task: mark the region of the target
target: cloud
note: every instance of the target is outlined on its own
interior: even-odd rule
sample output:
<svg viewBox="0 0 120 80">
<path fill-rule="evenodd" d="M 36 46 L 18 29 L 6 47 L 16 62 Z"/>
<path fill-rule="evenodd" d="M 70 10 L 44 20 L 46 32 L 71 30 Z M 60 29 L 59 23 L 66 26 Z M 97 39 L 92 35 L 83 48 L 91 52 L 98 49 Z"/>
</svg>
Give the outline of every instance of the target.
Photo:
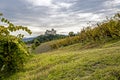
<svg viewBox="0 0 120 80">
<path fill-rule="evenodd" d="M 58 33 L 62 33 L 66 34 L 71 31 L 78 32 L 84 25 L 85 27 L 90 20 L 92 24 L 93 23 L 96 23 L 101 21 L 105 19 L 106 16 L 110 17 L 111 16 L 118 11 L 120 11 L 120 1 L 118 0 L 1 0 L 0 5 L 0 11 L 3 12 L 4 16 L 9 20 L 15 24 L 18 25 L 28 26 L 32 31 L 33 32 L 33 36 L 43 34 L 47 28 L 48 29 L 54 28 L 56 29 Z"/>
<path fill-rule="evenodd" d="M 41 7 L 42 6 L 50 8 L 55 10 L 58 9 L 64 8 L 68 8 L 73 5 L 71 4 L 73 3 L 60 2 L 62 3 L 56 2 L 58 1 L 54 2 L 53 0 L 26 0 L 27 2 L 33 5 L 33 7 Z"/>
<path fill-rule="evenodd" d="M 113 8 L 119 6 L 120 6 L 120 1 L 118 0 L 108 0 L 104 2 L 104 6 L 108 8 Z"/>
<path fill-rule="evenodd" d="M 68 8 L 74 4 L 71 3 L 59 3 L 57 4 L 59 7 Z"/>
<path fill-rule="evenodd" d="M 25 0 L 34 6 L 51 6 L 52 4 L 52 0 Z"/>
<path fill-rule="evenodd" d="M 101 13 L 100 14 L 90 13 L 78 13 L 80 14 L 76 14 L 81 18 L 79 19 L 83 19 L 85 21 L 92 21 L 90 22 L 94 21 L 92 22 L 98 22 L 103 20 L 105 18 L 101 18 L 105 15 Z"/>
</svg>

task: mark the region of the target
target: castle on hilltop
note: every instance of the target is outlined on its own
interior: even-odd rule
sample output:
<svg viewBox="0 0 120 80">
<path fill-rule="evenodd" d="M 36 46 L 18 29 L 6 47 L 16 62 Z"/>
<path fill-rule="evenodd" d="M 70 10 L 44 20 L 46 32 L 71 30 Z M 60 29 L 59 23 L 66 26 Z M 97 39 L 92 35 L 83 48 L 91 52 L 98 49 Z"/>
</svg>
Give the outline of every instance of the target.
<svg viewBox="0 0 120 80">
<path fill-rule="evenodd" d="M 56 30 L 52 29 L 50 30 L 46 30 L 45 35 L 56 35 Z"/>
</svg>

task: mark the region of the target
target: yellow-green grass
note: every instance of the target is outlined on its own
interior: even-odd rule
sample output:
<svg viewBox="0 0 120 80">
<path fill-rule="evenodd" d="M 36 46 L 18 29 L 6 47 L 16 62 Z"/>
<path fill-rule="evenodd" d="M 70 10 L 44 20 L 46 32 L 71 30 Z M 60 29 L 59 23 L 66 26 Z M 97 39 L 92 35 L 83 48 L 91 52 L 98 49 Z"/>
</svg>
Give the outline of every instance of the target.
<svg viewBox="0 0 120 80">
<path fill-rule="evenodd" d="M 81 45 L 80 44 L 76 44 L 63 48 L 50 52 L 48 52 L 40 54 L 34 54 L 25 65 L 24 70 L 14 74 L 11 76 L 4 79 L 7 80 L 120 80 L 120 41 L 115 42 L 109 43 L 108 43 L 102 46 L 103 47 L 92 48 L 80 49 Z"/>
<path fill-rule="evenodd" d="M 33 53 L 38 53 L 36 54 L 41 53 L 51 51 L 54 49 L 50 46 L 53 44 L 58 41 L 64 40 L 62 39 L 59 40 L 53 40 L 48 42 L 42 43 L 38 46 L 34 49 L 36 50 L 33 50 Z"/>
</svg>

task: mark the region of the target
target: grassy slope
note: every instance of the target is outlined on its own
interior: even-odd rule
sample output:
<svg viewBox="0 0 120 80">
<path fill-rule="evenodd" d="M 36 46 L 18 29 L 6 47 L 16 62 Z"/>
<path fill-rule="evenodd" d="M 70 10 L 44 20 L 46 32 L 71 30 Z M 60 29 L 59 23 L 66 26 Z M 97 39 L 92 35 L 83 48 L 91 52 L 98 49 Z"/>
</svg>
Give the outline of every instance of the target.
<svg viewBox="0 0 120 80">
<path fill-rule="evenodd" d="M 57 41 L 59 41 L 59 38 L 58 40 L 48 41 L 50 42 L 41 43 L 41 45 L 39 45 L 39 46 L 35 48 L 36 49 L 32 51 L 35 53 L 41 53 L 51 51 L 53 50 L 50 45 L 56 42 Z M 61 38 L 60 40 L 62 40 Z"/>
<path fill-rule="evenodd" d="M 42 54 L 33 55 L 29 61 L 25 66 L 25 70 L 15 74 L 8 78 L 5 79 L 8 80 L 120 80 L 120 41 L 116 41 L 118 42 L 114 42 L 108 43 L 102 46 L 102 48 L 83 49 L 81 49 L 81 45 L 79 44 L 72 45 L 61 49 L 50 52 L 49 52 Z"/>
</svg>

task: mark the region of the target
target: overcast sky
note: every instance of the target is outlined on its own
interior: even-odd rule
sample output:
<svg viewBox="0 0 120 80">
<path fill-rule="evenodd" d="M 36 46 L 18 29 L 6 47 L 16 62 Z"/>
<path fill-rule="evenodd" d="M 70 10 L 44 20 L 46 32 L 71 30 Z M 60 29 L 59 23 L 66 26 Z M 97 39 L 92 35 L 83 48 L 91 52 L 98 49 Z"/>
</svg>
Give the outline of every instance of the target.
<svg viewBox="0 0 120 80">
<path fill-rule="evenodd" d="M 89 21 L 92 23 L 96 23 L 101 21 L 105 19 L 106 16 L 110 17 L 114 14 L 120 11 L 120 0 L 0 0 L 0 12 L 2 12 L 3 13 L 5 18 L 6 18 L 15 24 L 18 25 L 28 26 L 28 28 L 34 33 L 30 36 L 36 36 L 44 33 L 46 30 L 47 29 L 49 30 L 53 28 L 58 31 L 57 32 L 57 33 L 66 34 L 71 31 L 75 32 L 79 32 L 82 27 L 86 26 Z M 27 38 L 30 35 L 25 34 Z"/>
</svg>

